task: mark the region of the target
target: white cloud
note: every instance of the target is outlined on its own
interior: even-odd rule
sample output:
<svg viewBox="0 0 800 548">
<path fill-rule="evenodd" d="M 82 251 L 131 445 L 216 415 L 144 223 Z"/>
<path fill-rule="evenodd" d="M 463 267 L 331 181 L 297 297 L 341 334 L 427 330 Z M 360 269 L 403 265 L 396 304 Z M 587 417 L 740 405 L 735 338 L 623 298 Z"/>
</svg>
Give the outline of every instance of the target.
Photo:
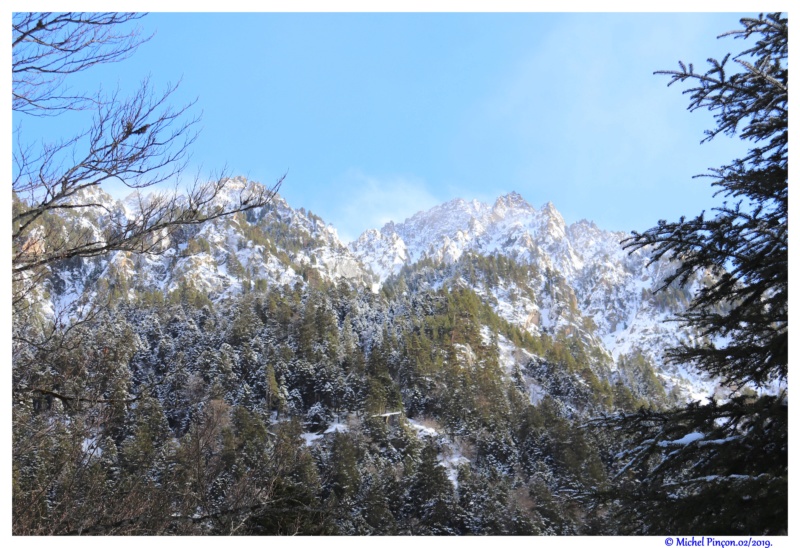
<svg viewBox="0 0 800 548">
<path fill-rule="evenodd" d="M 347 200 L 328 220 L 336 227 L 341 239 L 346 242 L 354 240 L 363 232 L 371 228 L 379 228 L 390 221 L 401 222 L 419 211 L 429 209 L 442 201 L 431 193 L 424 180 L 413 176 L 393 175 L 382 177 L 368 175 L 358 170 L 354 169 L 347 172 L 339 183 L 346 191 Z"/>
</svg>

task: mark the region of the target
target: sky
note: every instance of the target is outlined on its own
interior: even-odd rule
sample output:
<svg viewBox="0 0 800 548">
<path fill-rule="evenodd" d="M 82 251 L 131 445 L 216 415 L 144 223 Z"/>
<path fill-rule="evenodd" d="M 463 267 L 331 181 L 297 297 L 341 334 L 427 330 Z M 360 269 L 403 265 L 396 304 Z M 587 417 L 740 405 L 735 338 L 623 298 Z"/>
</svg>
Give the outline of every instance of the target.
<svg viewBox="0 0 800 548">
<path fill-rule="evenodd" d="M 741 156 L 747 144 L 725 135 L 701 145 L 704 131 L 714 124 L 706 111 L 687 112 L 688 98 L 679 84 L 668 87 L 669 78 L 652 72 L 677 68 L 680 59 L 704 70 L 707 58 L 740 51 L 744 42 L 715 36 L 739 26 L 740 13 L 468 13 L 151 13 L 138 22 L 145 34 L 156 33 L 129 60 L 78 74 L 69 83 L 74 89 L 117 88 L 130 93 L 146 75 L 157 88 L 181 80 L 172 102 L 177 106 L 197 100 L 191 112 L 202 116 L 188 172 L 227 173 L 270 184 L 286 174 L 281 193 L 294 208 L 304 207 L 335 226 L 345 243 L 391 220 L 400 222 L 416 212 L 457 197 L 491 203 L 499 196 L 515 190 L 536 208 L 551 201 L 569 223 L 588 218 L 607 230 L 645 230 L 661 219 L 671 220 L 719 205 L 708 180 L 692 177 Z M 82 122 L 67 116 L 37 120 L 14 115 L 13 124 L 22 124 L 24 139 L 67 135 Z"/>
</svg>

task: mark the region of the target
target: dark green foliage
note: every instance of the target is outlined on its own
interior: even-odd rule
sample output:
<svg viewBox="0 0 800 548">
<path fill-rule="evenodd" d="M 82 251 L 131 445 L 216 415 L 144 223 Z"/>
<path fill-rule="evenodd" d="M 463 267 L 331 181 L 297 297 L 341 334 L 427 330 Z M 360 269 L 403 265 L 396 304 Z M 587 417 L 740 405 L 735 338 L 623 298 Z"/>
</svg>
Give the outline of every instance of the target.
<svg viewBox="0 0 800 548">
<path fill-rule="evenodd" d="M 726 34 L 756 41 L 732 60 L 739 65 L 737 72 L 729 67 L 730 55 L 719 61 L 710 59 L 711 69 L 703 75 L 681 63 L 679 71 L 661 71 L 672 77 L 670 83 L 691 81 L 689 110 L 707 109 L 714 113 L 717 127 L 707 132 L 707 140 L 722 134 L 737 135 L 753 144 L 746 156 L 707 174 L 727 201 L 710 215 L 669 223 L 661 220 L 657 226 L 628 240 L 626 245 L 635 249 L 651 245 L 654 261 L 666 256 L 679 262 L 676 271 L 664 283 L 685 286 L 696 273 L 708 273 L 707 281 L 695 294 L 687 311 L 677 317 L 682 324 L 698 331 L 701 337 L 667 352 L 671 362 L 689 364 L 721 380 L 735 391 L 727 401 L 693 405 L 666 412 L 645 411 L 597 421 L 626 435 L 617 474 L 621 481 L 609 495 L 615 513 L 626 516 L 617 529 L 624 533 L 752 535 L 786 534 L 788 527 L 788 467 L 786 382 L 788 365 L 788 25 L 786 16 L 774 14 L 741 20 L 743 28 Z M 743 395 L 765 386 L 778 395 Z"/>
<path fill-rule="evenodd" d="M 414 508 L 411 512 L 412 534 L 451 534 L 455 532 L 453 523 L 451 523 L 455 507 L 455 498 L 452 485 L 447 477 L 444 468 L 438 465 L 437 457 L 438 451 L 430 442 L 422 450 L 419 463 L 412 479 L 408 495 L 407 506 Z"/>
<path fill-rule="evenodd" d="M 758 398 L 739 396 L 723 404 L 692 405 L 683 409 L 661 412 L 642 412 L 625 417 L 628 449 L 620 456 L 624 464 L 617 477 L 623 494 L 618 507 L 620 533 L 669 534 L 688 534 L 747 535 L 756 531 L 766 535 L 785 534 L 788 466 L 788 406 L 781 398 L 765 396 Z M 621 419 L 609 418 L 605 423 L 616 427 Z"/>
<path fill-rule="evenodd" d="M 378 471 L 369 477 L 363 500 L 363 509 L 360 513 L 369 528 L 362 534 L 372 534 L 395 535 L 398 531 L 398 524 L 392 509 L 399 508 L 400 486 L 396 479 L 392 470 L 388 468 Z"/>
<path fill-rule="evenodd" d="M 337 432 L 334 435 L 330 451 L 331 455 L 331 461 L 333 469 L 330 484 L 333 493 L 340 501 L 354 495 L 358 490 L 361 478 L 357 465 L 358 451 L 352 440 L 349 436 Z"/>
<path fill-rule="evenodd" d="M 509 477 L 495 472 L 472 471 L 465 466 L 458 473 L 458 495 L 461 512 L 459 516 L 461 533 L 472 535 L 535 535 L 541 533 L 535 522 L 542 520 L 530 507 L 522 508 L 522 501 L 531 506 L 531 500 L 522 496 L 520 490 L 512 489 Z"/>
</svg>

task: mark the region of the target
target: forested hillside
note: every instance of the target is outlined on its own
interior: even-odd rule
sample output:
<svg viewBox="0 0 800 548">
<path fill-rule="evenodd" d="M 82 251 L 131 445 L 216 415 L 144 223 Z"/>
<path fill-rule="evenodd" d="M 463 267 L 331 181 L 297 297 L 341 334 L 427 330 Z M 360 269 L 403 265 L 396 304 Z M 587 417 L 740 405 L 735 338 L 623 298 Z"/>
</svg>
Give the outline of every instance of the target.
<svg viewBox="0 0 800 548">
<path fill-rule="evenodd" d="M 364 260 L 339 242 L 333 229 L 312 213 L 293 209 L 277 195 L 269 206 L 172 233 L 155 256 L 119 251 L 106 257 L 73 259 L 48 266 L 44 282 L 31 287 L 15 315 L 15 522 L 24 533 L 459 534 L 579 534 L 615 532 L 614 524 L 593 519 L 605 506 L 594 496 L 607 488 L 618 447 L 613 432 L 586 428 L 588 419 L 611 412 L 662 408 L 685 400 L 710 383 L 672 374 L 652 359 L 662 339 L 685 337 L 687 332 L 656 325 L 657 319 L 686 308 L 687 294 L 677 286 L 656 295 L 625 279 L 653 284 L 672 268 L 668 263 L 647 267 L 643 256 L 588 247 L 604 261 L 579 265 L 570 276 L 556 270 L 560 254 L 543 254 L 535 242 L 531 256 L 508 244 L 487 255 L 468 247 L 456 257 L 423 256 L 380 278 Z M 131 214 L 129 204 L 95 192 L 96 214 L 44 216 L 42 223 L 100 234 L 108 216 Z M 515 221 L 506 232 L 524 231 L 525 238 L 552 238 L 553 227 L 544 222 L 541 232 Z M 639 326 L 639 346 L 605 347 L 625 330 Z M 520 219 L 537 224 L 537 212 L 516 195 Z M 228 182 L 227 192 L 244 192 L 256 184 L 238 178 Z M 596 238 L 618 238 L 594 228 Z M 616 297 L 600 307 L 604 292 Z M 569 230 L 583 235 L 584 223 Z M 546 216 L 561 216 L 549 205 Z M 615 286 L 607 276 L 623 277 Z"/>
</svg>

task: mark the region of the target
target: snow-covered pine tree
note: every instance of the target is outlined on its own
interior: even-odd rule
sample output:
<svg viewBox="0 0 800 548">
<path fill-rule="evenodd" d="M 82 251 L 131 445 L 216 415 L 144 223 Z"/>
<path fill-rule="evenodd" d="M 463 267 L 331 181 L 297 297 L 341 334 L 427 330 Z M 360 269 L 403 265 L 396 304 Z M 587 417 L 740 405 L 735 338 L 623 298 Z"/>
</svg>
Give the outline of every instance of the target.
<svg viewBox="0 0 800 548">
<path fill-rule="evenodd" d="M 707 173 L 726 201 L 711 214 L 672 222 L 660 221 L 657 226 L 626 241 L 625 246 L 634 250 L 647 246 L 653 250 L 653 262 L 663 257 L 676 257 L 681 264 L 665 284 L 686 285 L 695 273 L 707 272 L 709 282 L 697 291 L 688 310 L 676 320 L 701 333 L 696 342 L 669 349 L 668 358 L 675 363 L 689 364 L 720 379 L 735 391 L 726 401 L 694 404 L 667 412 L 648 411 L 597 422 L 625 428 L 629 437 L 618 478 L 622 487 L 612 496 L 623 519 L 617 532 L 651 534 L 787 534 L 787 458 L 788 278 L 788 18 L 782 14 L 741 19 L 743 28 L 723 35 L 756 40 L 752 46 L 733 57 L 727 55 L 722 61 L 710 60 L 711 68 L 704 74 L 680 62 L 680 70 L 657 72 L 671 76 L 670 84 L 689 81 L 696 84 L 685 91 L 691 98 L 689 110 L 707 109 L 715 115 L 716 127 L 707 132 L 706 141 L 722 134 L 738 136 L 754 144 L 745 157 Z"/>
</svg>

